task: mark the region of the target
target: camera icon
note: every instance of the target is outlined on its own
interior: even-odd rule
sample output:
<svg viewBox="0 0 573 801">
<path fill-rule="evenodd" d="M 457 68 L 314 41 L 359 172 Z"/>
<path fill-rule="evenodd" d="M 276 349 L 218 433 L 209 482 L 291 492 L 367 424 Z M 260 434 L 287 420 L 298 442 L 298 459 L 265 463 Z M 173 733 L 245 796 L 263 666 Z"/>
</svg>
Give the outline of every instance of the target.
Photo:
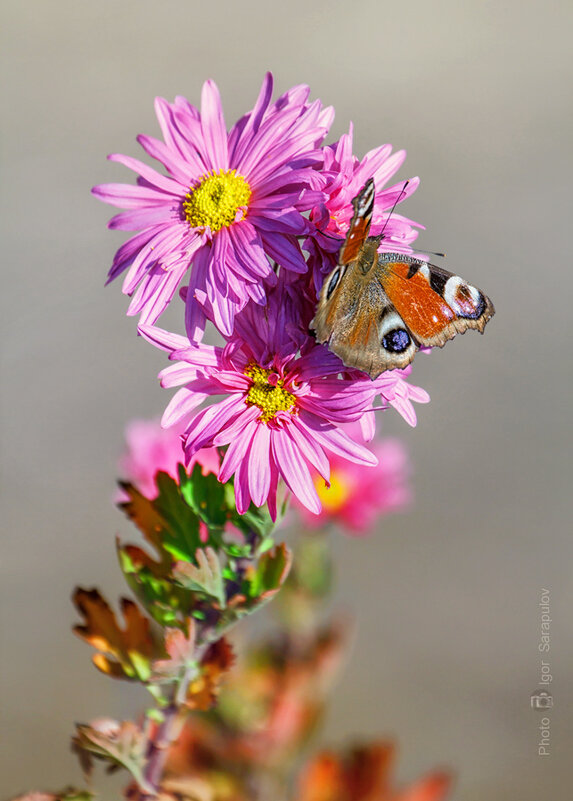
<svg viewBox="0 0 573 801">
<path fill-rule="evenodd" d="M 539 691 L 532 694 L 530 699 L 531 703 L 531 707 L 535 709 L 548 709 L 553 707 L 553 696 L 546 691 Z"/>
</svg>

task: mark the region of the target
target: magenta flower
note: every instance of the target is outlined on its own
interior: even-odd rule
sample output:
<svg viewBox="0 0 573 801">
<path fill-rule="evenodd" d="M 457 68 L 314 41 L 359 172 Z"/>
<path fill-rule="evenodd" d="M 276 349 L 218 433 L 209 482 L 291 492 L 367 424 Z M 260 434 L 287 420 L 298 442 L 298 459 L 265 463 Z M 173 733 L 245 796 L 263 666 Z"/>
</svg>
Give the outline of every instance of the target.
<svg viewBox="0 0 573 801">
<path fill-rule="evenodd" d="M 130 481 L 146 498 L 153 499 L 157 496 L 155 477 L 158 471 L 166 472 L 174 479 L 178 479 L 178 465 L 184 463 L 184 453 L 182 445 L 182 428 L 175 426 L 169 429 L 162 428 L 159 419 L 146 420 L 134 419 L 127 425 L 125 433 L 126 448 L 119 461 L 120 472 L 123 478 Z M 220 466 L 220 459 L 216 447 L 199 450 L 187 466 L 189 473 L 197 462 L 201 466 L 203 474 L 218 473 Z"/>
<path fill-rule="evenodd" d="M 204 83 L 200 111 L 180 96 L 171 104 L 158 97 L 155 108 L 165 141 L 146 136 L 137 137 L 145 152 L 163 164 L 167 176 L 138 160 L 118 154 L 109 156 L 138 173 L 137 185 L 107 184 L 93 188 L 94 194 L 105 202 L 127 210 L 110 219 L 109 228 L 140 232 L 119 247 L 107 280 L 111 281 L 128 269 L 122 290 L 133 297 L 127 314 L 140 316 L 141 324 L 152 324 L 166 308 L 190 266 L 189 288 L 186 294 L 186 325 L 190 340 L 200 340 L 207 315 L 224 335 L 231 336 L 234 316 L 251 300 L 262 305 L 265 301 L 265 287 L 277 282 L 269 258 L 291 272 L 302 273 L 308 270 L 297 240 L 312 228 L 303 213 L 322 201 L 323 178 L 317 170 L 323 163 L 320 146 L 333 118 L 333 111 L 317 101 L 308 103 L 309 89 L 303 85 L 292 88 L 271 105 L 272 76 L 267 73 L 254 108 L 227 132 L 218 89 L 212 81 Z"/>
<path fill-rule="evenodd" d="M 367 466 L 348 462 L 334 455 L 330 461 L 331 465 L 330 484 L 326 483 L 320 476 L 315 475 L 315 486 L 322 505 L 322 512 L 318 515 L 312 514 L 295 499 L 295 503 L 306 526 L 312 529 L 322 527 L 330 523 L 337 523 L 345 530 L 355 535 L 368 534 L 381 516 L 402 509 L 411 499 L 411 492 L 408 483 L 409 466 L 406 450 L 397 439 L 385 439 L 372 444 L 372 451 L 378 459 L 377 466 Z"/>
<path fill-rule="evenodd" d="M 396 210 L 389 214 L 396 201 L 402 202 L 412 195 L 419 185 L 419 178 L 412 178 L 404 190 L 405 180 L 384 189 L 389 179 L 396 173 L 404 161 L 407 153 L 403 150 L 392 153 L 392 146 L 388 144 L 372 149 L 360 162 L 352 153 L 353 126 L 347 134 L 343 134 L 337 143 L 323 148 L 324 162 L 322 172 L 327 181 L 323 189 L 326 199 L 318 203 L 311 211 L 310 218 L 316 229 L 305 241 L 304 247 L 310 254 L 309 261 L 316 292 L 320 290 L 324 276 L 334 268 L 340 246 L 348 230 L 353 212 L 352 200 L 360 191 L 368 179 L 372 177 L 377 191 L 370 235 L 376 236 L 384 229 L 384 237 L 379 251 L 413 253 L 411 245 L 419 233 L 414 229 L 424 227 L 399 214 Z"/>
<path fill-rule="evenodd" d="M 228 446 L 217 478 L 224 482 L 234 475 L 237 510 L 244 514 L 252 500 L 258 507 L 268 501 L 270 514 L 276 518 L 278 481 L 280 477 L 301 503 L 314 513 L 319 513 L 322 507 L 314 484 L 312 470 L 329 481 L 329 457 L 333 455 L 354 463 L 376 465 L 377 459 L 365 446 L 352 439 L 343 429 L 344 424 L 375 414 L 370 411 L 377 388 L 370 379 L 356 380 L 340 373 L 344 368 L 339 359 L 298 329 L 289 297 L 281 292 L 272 292 L 266 309 L 251 303 L 236 319 L 235 337 L 224 347 L 191 342 L 186 338 L 149 326 L 139 326 L 140 333 L 155 345 L 164 349 L 176 363 L 161 372 L 161 384 L 166 387 L 181 386 L 164 413 L 161 425 L 170 426 L 186 421 L 185 436 L 186 459 L 192 459 L 201 448 Z M 199 410 L 200 405 L 215 395 L 224 398 Z"/>
</svg>

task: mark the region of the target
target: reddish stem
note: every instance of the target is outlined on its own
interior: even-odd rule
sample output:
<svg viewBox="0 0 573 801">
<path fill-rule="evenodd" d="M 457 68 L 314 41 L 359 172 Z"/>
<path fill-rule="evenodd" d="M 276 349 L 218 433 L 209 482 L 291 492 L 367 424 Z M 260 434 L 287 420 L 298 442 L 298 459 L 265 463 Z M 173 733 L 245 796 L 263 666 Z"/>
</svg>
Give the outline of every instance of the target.
<svg viewBox="0 0 573 801">
<path fill-rule="evenodd" d="M 137 801 L 150 801 L 157 798 L 170 747 L 179 738 L 185 717 L 182 709 L 187 693 L 189 684 L 195 674 L 194 668 L 190 666 L 186 671 L 173 694 L 173 699 L 163 711 L 163 720 L 155 735 L 149 741 L 144 778 L 148 786 L 154 787 L 154 792 L 140 791 Z M 200 663 L 208 646 L 204 644 L 196 649 L 196 662 Z"/>
</svg>

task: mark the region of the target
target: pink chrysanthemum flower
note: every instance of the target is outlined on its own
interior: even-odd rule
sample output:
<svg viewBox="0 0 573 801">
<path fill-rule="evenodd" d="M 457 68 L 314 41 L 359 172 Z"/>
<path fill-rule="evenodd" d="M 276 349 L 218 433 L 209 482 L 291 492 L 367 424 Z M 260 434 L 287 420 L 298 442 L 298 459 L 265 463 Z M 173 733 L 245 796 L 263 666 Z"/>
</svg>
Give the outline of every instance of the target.
<svg viewBox="0 0 573 801">
<path fill-rule="evenodd" d="M 351 463 L 334 456 L 330 459 L 331 471 L 329 485 L 319 476 L 315 475 L 315 486 L 322 505 L 322 512 L 318 515 L 310 514 L 306 508 L 294 500 L 305 525 L 312 529 L 322 527 L 329 523 L 339 523 L 344 531 L 357 535 L 368 534 L 381 516 L 402 509 L 411 499 L 411 492 L 408 482 L 409 467 L 407 454 L 403 445 L 397 439 L 386 439 L 372 443 L 371 448 L 379 463 L 373 467 Z"/>
<path fill-rule="evenodd" d="M 405 150 L 399 150 L 392 154 L 392 145 L 386 144 L 369 151 L 360 162 L 352 153 L 353 126 L 347 134 L 342 135 L 338 142 L 323 148 L 324 164 L 321 172 L 326 178 L 326 184 L 323 188 L 326 199 L 317 204 L 311 211 L 310 218 L 316 229 L 305 241 L 304 247 L 310 253 L 309 262 L 316 292 L 320 290 L 324 276 L 330 272 L 336 264 L 338 252 L 348 230 L 353 213 L 352 199 L 357 196 L 369 178 L 373 177 L 376 189 L 375 203 L 370 235 L 377 236 L 384 228 L 384 237 L 379 251 L 413 253 L 411 245 L 419 233 L 414 229 L 424 227 L 394 211 L 388 214 L 396 202 L 401 203 L 414 193 L 420 183 L 417 177 L 411 179 L 405 187 L 405 180 L 384 189 L 386 184 L 399 169 L 406 157 Z"/>
<path fill-rule="evenodd" d="M 343 429 L 344 424 L 375 414 L 370 411 L 376 387 L 370 379 L 356 380 L 340 373 L 344 368 L 339 359 L 300 331 L 286 294 L 273 292 L 265 309 L 251 303 L 237 318 L 234 338 L 223 348 L 200 343 L 191 344 L 188 339 L 150 326 L 139 326 L 140 333 L 157 346 L 166 350 L 177 363 L 165 369 L 159 376 L 164 387 L 181 386 L 166 409 L 161 424 L 169 426 L 186 421 L 185 448 L 187 459 L 191 459 L 200 448 L 228 446 L 218 476 L 222 482 L 234 475 L 237 510 L 244 514 L 252 500 L 258 507 L 268 501 L 270 514 L 276 518 L 276 500 L 279 477 L 309 511 L 319 514 L 321 507 L 311 470 L 329 480 L 329 455 L 333 454 L 345 460 L 365 465 L 376 465 L 376 457 L 363 445 L 352 439 Z M 197 411 L 205 400 L 224 395 L 222 400 Z"/>
<path fill-rule="evenodd" d="M 147 498 L 154 499 L 157 495 L 155 477 L 158 471 L 167 472 L 173 479 L 178 479 L 178 465 L 184 463 L 184 453 L 182 445 L 182 428 L 177 426 L 167 429 L 161 427 L 159 419 L 134 419 L 126 426 L 125 435 L 126 447 L 119 461 L 120 472 L 123 478 L 129 481 Z M 218 473 L 220 466 L 220 457 L 216 448 L 206 448 L 197 452 L 186 468 L 190 471 L 197 463 L 201 466 L 203 474 Z"/>
<path fill-rule="evenodd" d="M 303 85 L 292 88 L 271 105 L 272 76 L 267 73 L 254 108 L 227 132 L 218 89 L 212 81 L 204 83 L 200 111 L 180 96 L 171 104 L 158 97 L 155 108 L 165 141 L 146 136 L 137 137 L 145 152 L 163 164 L 168 174 L 162 174 L 138 160 L 118 154 L 109 156 L 138 173 L 137 185 L 109 184 L 94 187 L 93 194 L 106 202 L 127 210 L 111 219 L 110 228 L 139 232 L 119 248 L 107 279 L 111 281 L 128 269 L 122 290 L 133 297 L 127 314 L 139 314 L 142 325 L 154 323 L 172 298 L 185 273 L 192 266 L 186 298 L 186 327 L 191 340 L 200 340 L 207 314 L 223 334 L 231 336 L 234 316 L 251 300 L 262 304 L 265 300 L 264 283 L 271 287 L 277 281 L 268 259 L 297 274 L 308 270 L 296 238 L 308 233 L 311 226 L 302 213 L 321 202 L 323 178 L 317 170 L 322 164 L 321 144 L 334 116 L 332 108 L 323 108 L 319 101 L 308 103 L 309 89 Z"/>
<path fill-rule="evenodd" d="M 391 403 L 403 414 L 411 408 L 410 398 L 421 399 L 414 387 L 409 395 L 403 371 L 390 371 L 385 381 L 373 380 L 361 373 L 349 373 L 338 357 L 300 330 L 300 310 L 295 296 L 285 291 L 281 279 L 264 308 L 251 303 L 237 316 L 234 337 L 225 347 L 190 342 L 187 338 L 150 326 L 139 326 L 140 333 L 155 345 L 167 351 L 177 363 L 165 369 L 159 376 L 164 387 L 181 386 L 164 413 L 162 426 L 185 424 L 185 457 L 191 460 L 200 448 L 228 446 L 218 476 L 219 480 L 226 481 L 234 474 L 237 509 L 244 514 L 252 500 L 259 507 L 267 501 L 271 515 L 275 518 L 277 489 L 279 477 L 306 508 L 317 515 L 322 509 L 313 479 L 313 472 L 318 473 L 328 483 L 330 475 L 329 459 L 333 455 L 361 465 L 376 465 L 377 459 L 369 450 L 346 433 L 345 423 L 360 421 L 365 441 L 374 434 L 374 398 L 380 394 L 384 408 Z M 203 403 L 216 395 L 224 398 L 199 410 Z"/>
</svg>

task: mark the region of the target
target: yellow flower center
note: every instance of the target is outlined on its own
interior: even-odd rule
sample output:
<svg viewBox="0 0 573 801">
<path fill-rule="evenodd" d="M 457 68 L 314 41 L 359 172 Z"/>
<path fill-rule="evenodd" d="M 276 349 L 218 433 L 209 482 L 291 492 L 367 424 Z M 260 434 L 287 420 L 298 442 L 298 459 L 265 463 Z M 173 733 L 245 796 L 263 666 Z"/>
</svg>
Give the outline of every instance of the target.
<svg viewBox="0 0 573 801">
<path fill-rule="evenodd" d="M 296 401 L 295 396 L 285 389 L 283 379 L 278 379 L 274 385 L 268 381 L 269 377 L 274 371 L 269 369 L 265 369 L 252 362 L 244 371 L 247 376 L 251 378 L 253 383 L 246 396 L 246 404 L 257 406 L 261 411 L 260 421 L 267 423 L 275 417 L 278 411 L 287 411 L 293 414 Z"/>
<path fill-rule="evenodd" d="M 243 209 L 240 219 L 244 219 L 246 212 L 246 208 L 251 196 L 251 191 L 249 185 L 241 175 L 237 175 L 235 170 L 220 170 L 205 176 L 197 186 L 190 189 L 183 202 L 183 209 L 189 225 L 194 228 L 200 228 L 209 227 L 213 233 L 236 222 L 238 210 Z"/>
<path fill-rule="evenodd" d="M 332 471 L 330 478 L 330 486 L 329 488 L 321 477 L 317 478 L 315 482 L 315 486 L 324 511 L 328 513 L 335 513 L 339 511 L 347 501 L 350 495 L 350 488 L 347 481 L 345 481 L 343 475 L 336 471 Z"/>
</svg>

